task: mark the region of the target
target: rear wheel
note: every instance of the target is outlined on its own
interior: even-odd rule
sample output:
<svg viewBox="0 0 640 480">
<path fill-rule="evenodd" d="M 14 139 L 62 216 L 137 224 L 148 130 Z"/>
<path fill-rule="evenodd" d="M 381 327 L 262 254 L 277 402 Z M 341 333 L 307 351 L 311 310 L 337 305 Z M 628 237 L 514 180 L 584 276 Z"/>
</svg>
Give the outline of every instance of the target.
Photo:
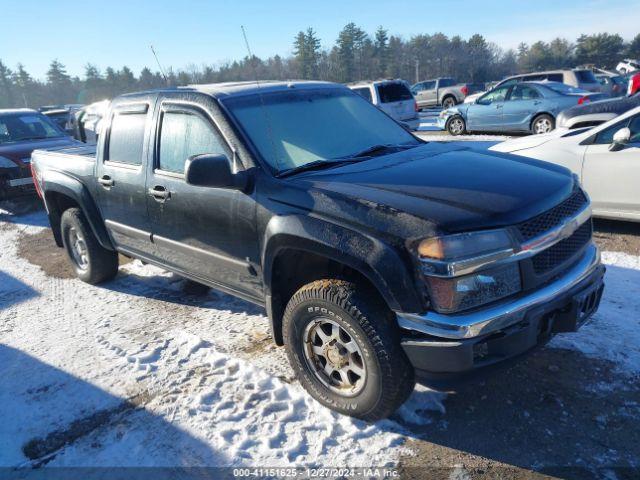
<svg viewBox="0 0 640 480">
<path fill-rule="evenodd" d="M 324 405 L 341 413 L 370 421 L 374 421 L 389 416 L 407 399 L 415 386 L 413 369 L 400 345 L 397 329 L 391 313 L 383 302 L 370 290 L 344 280 L 321 280 L 306 285 L 296 292 L 288 303 L 283 320 L 283 327 L 288 358 L 302 385 L 314 398 Z"/>
<path fill-rule="evenodd" d="M 446 126 L 447 130 L 451 135 L 456 136 L 464 134 L 466 130 L 466 124 L 464 119 L 459 115 L 455 115 L 448 121 Z"/>
<path fill-rule="evenodd" d="M 65 211 L 61 218 L 61 229 L 63 244 L 73 267 L 78 278 L 90 284 L 96 284 L 113 278 L 118 272 L 118 256 L 117 252 L 105 249 L 99 243 L 82 212 L 79 208 L 70 208 Z"/>
<path fill-rule="evenodd" d="M 543 134 L 551 132 L 555 127 L 555 121 L 553 117 L 547 114 L 541 114 L 534 119 L 532 123 L 532 134 Z"/>
<path fill-rule="evenodd" d="M 454 107 L 457 103 L 455 98 L 451 96 L 449 96 L 444 98 L 442 105 L 443 109 L 448 109 Z"/>
</svg>

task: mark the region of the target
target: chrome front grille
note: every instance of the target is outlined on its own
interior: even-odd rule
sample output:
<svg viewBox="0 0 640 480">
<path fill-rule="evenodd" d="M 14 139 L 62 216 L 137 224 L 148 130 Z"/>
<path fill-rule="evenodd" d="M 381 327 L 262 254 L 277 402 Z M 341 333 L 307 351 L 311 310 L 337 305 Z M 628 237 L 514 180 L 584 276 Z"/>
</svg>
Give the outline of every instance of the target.
<svg viewBox="0 0 640 480">
<path fill-rule="evenodd" d="M 571 236 L 555 244 L 532 257 L 532 263 L 535 274 L 540 275 L 546 274 L 567 261 L 590 242 L 592 235 L 592 221 L 588 220 L 579 227 Z"/>
<path fill-rule="evenodd" d="M 587 206 L 588 201 L 581 189 L 576 188 L 570 197 L 555 207 L 531 219 L 521 223 L 517 227 L 521 235 L 524 242 L 534 238 L 548 231 L 562 223 L 565 220 L 575 216 L 576 214 Z"/>
</svg>

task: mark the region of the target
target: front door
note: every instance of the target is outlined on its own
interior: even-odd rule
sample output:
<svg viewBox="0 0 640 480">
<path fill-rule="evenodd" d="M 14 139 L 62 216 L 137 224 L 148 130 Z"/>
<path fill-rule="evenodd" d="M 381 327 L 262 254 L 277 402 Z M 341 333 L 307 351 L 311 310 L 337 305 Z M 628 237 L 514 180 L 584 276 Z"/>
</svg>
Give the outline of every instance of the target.
<svg viewBox="0 0 640 480">
<path fill-rule="evenodd" d="M 504 86 L 495 89 L 483 95 L 473 104 L 468 107 L 467 116 L 467 129 L 474 131 L 489 131 L 499 129 L 502 125 L 504 103 L 511 86 Z"/>
<path fill-rule="evenodd" d="M 256 206 L 253 197 L 237 190 L 187 185 L 184 179 L 184 168 L 187 157 L 200 154 L 223 154 L 233 160 L 234 155 L 205 108 L 180 102 L 180 93 L 173 98 L 165 98 L 158 110 L 158 128 L 156 132 L 154 163 L 147 180 L 148 204 L 154 242 L 162 262 L 177 270 L 218 287 L 225 288 L 256 298 L 261 298 L 262 287 L 254 267 L 258 262 L 258 252 L 256 228 Z"/>
<path fill-rule="evenodd" d="M 634 216 L 640 219 L 640 196 L 639 192 L 640 178 L 640 113 L 615 124 L 597 134 L 593 143 L 586 147 L 583 168 L 583 185 L 591 197 L 593 208 L 599 212 L 615 216 L 622 214 L 626 216 Z M 618 151 L 609 151 L 615 132 L 626 127 L 631 130 L 631 137 L 630 142 Z"/>
<path fill-rule="evenodd" d="M 147 212 L 146 177 L 146 162 L 153 112 L 153 97 L 146 101 L 137 101 L 133 103 L 117 103 L 110 113 L 109 129 L 100 138 L 102 156 L 97 157 L 97 189 L 101 213 L 114 244 L 120 249 L 135 254 L 149 255 L 154 251 L 151 242 L 151 231 Z"/>
</svg>

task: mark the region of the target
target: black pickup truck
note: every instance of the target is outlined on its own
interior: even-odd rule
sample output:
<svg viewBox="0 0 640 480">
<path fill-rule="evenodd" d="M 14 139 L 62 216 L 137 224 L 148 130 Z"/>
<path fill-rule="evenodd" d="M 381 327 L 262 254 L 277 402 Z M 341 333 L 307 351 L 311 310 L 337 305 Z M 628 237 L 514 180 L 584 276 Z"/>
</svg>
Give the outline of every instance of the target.
<svg viewBox="0 0 640 480">
<path fill-rule="evenodd" d="M 427 143 L 417 139 L 387 115 L 344 86 L 319 82 L 266 82 L 205 85 L 125 95 L 113 100 L 96 151 L 90 147 L 32 154 L 36 185 L 44 201 L 57 245 L 66 249 L 79 278 L 91 284 L 110 280 L 118 273 L 118 252 L 170 270 L 193 281 L 236 295 L 266 308 L 276 343 L 287 347 L 289 359 L 303 386 L 321 403 L 343 413 L 372 421 L 389 415 L 409 397 L 416 380 L 434 384 L 459 380 L 535 348 L 555 333 L 575 330 L 597 309 L 603 288 L 604 268 L 593 242 L 589 200 L 568 170 L 547 163 L 445 143 Z"/>
</svg>

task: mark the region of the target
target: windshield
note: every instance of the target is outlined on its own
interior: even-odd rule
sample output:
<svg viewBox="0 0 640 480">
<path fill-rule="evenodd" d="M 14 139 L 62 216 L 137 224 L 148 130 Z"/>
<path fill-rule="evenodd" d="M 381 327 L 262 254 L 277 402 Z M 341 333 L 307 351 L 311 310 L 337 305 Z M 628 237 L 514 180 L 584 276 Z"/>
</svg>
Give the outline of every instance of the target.
<svg viewBox="0 0 640 480">
<path fill-rule="evenodd" d="M 34 113 L 23 113 L 19 114 L 0 115 L 0 143 L 6 143 L 60 137 L 66 135 L 47 118 L 40 114 Z"/>
<path fill-rule="evenodd" d="M 278 173 L 313 162 L 348 157 L 376 145 L 416 145 L 420 143 L 415 137 L 359 95 L 345 88 L 293 89 L 259 95 L 232 97 L 223 101 L 265 161 Z"/>
</svg>

